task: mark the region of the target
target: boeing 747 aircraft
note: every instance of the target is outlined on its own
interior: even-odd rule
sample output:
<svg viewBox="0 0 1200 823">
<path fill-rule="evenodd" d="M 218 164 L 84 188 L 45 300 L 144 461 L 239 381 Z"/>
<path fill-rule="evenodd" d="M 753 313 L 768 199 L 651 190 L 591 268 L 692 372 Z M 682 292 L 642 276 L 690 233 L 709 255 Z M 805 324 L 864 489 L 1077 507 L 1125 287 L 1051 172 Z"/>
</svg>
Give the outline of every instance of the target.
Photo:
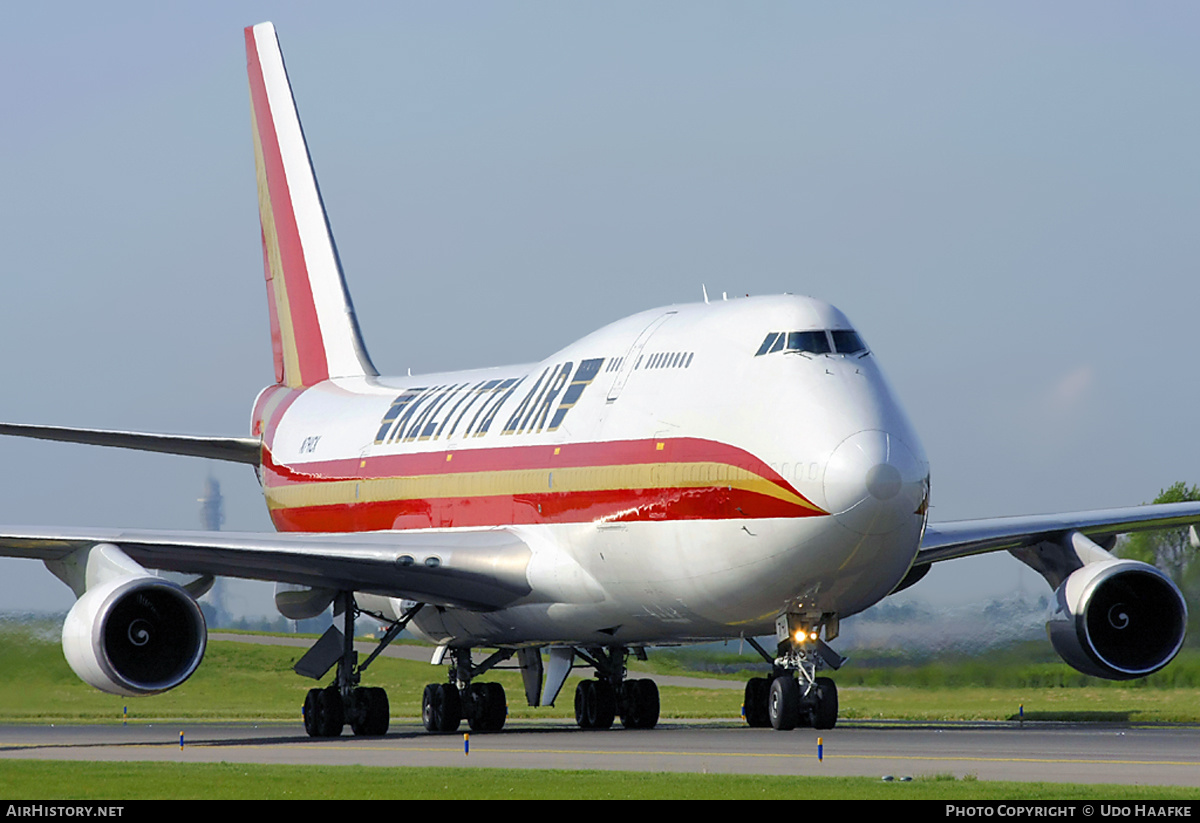
<svg viewBox="0 0 1200 823">
<path fill-rule="evenodd" d="M 1089 674 L 1118 679 L 1142 677 L 1167 665 L 1183 643 L 1187 608 L 1179 589 L 1157 568 L 1109 554 L 1118 533 L 1200 523 L 1200 503 L 929 524 L 930 467 L 921 443 L 862 336 L 838 308 L 805 296 L 762 297 L 655 308 L 615 322 L 534 363 L 392 378 L 378 375 L 362 342 L 273 27 L 267 22 L 245 30 L 274 380 L 253 402 L 248 437 L 216 438 L 5 424 L 3 434 L 157 451 L 245 463 L 256 471 L 277 534 L 38 528 L 4 528 L 0 554 L 40 559 L 79 597 L 63 625 L 64 653 L 77 675 L 96 688 L 130 696 L 176 688 L 201 665 L 207 628 L 196 601 L 219 575 L 275 581 L 278 611 L 297 620 L 332 610 L 339 620 L 296 665 L 299 673 L 332 682 L 307 694 L 304 727 L 313 736 L 384 734 L 390 722 L 387 695 L 361 683 L 375 653 L 360 662 L 351 644 L 355 616 L 368 613 L 389 626 L 379 651 L 405 627 L 438 645 L 433 659 L 449 676 L 424 688 L 423 723 L 430 732 L 502 729 L 509 697 L 484 675 L 506 660 L 520 666 L 529 705 L 553 704 L 573 666 L 595 670 L 574 692 L 575 719 L 583 728 L 652 728 L 659 718 L 659 695 L 653 680 L 627 678 L 626 662 L 656 645 L 745 637 L 771 667 L 771 674 L 746 683 L 744 708 L 750 726 L 830 728 L 839 716 L 836 684 L 820 672 L 844 662 L 834 648 L 841 620 L 920 580 L 934 562 L 1004 549 L 1039 572 L 1056 593 L 1050 640 L 1067 663 Z"/>
</svg>

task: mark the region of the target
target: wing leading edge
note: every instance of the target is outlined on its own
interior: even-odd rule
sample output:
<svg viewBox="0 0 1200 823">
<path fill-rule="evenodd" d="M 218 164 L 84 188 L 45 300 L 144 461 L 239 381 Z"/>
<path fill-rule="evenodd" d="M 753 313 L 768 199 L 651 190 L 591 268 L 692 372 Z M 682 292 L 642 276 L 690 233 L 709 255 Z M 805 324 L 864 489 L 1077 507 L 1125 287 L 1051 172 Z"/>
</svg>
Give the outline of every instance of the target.
<svg viewBox="0 0 1200 823">
<path fill-rule="evenodd" d="M 73 554 L 100 545 L 113 545 L 146 569 L 201 575 L 220 575 L 295 584 L 321 589 L 364 592 L 446 606 L 480 610 L 500 609 L 531 593 L 526 571 L 532 552 L 519 535 L 503 530 L 439 533 L 288 534 L 97 529 L 81 530 L 10 527 L 0 538 L 0 555 L 40 559 L 50 564 L 68 562 Z"/>
<path fill-rule="evenodd" d="M 912 570 L 896 590 L 916 583 L 935 562 L 1004 549 L 1041 575 L 1054 591 L 1054 609 L 1047 622 L 1047 633 L 1058 654 L 1073 667 L 1086 674 L 1120 681 L 1147 676 L 1168 665 L 1183 645 L 1189 612 L 1183 593 L 1170 577 L 1153 565 L 1111 555 L 1118 534 L 1169 528 L 1192 527 L 1192 545 L 1199 543 L 1194 528 L 1200 520 L 1200 503 L 1189 502 L 1070 513 L 952 522 L 928 526 Z"/>
<path fill-rule="evenodd" d="M 1200 502 L 1185 503 L 1150 505 L 1081 512 L 969 520 L 930 524 L 927 528 L 913 566 L 925 566 L 937 562 L 1000 550 L 1012 551 L 1047 543 L 1059 543 L 1073 532 L 1079 532 L 1102 546 L 1119 534 L 1200 525 Z"/>
</svg>

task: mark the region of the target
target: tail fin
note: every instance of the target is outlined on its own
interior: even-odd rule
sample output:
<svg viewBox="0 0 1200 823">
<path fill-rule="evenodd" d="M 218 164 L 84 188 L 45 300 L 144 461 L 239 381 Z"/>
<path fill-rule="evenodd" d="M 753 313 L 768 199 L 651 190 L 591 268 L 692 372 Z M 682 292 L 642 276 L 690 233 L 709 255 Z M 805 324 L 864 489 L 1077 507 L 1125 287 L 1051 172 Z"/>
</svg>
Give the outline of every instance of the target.
<svg viewBox="0 0 1200 823">
<path fill-rule="evenodd" d="M 273 24 L 265 22 L 245 29 L 256 169 L 276 382 L 292 387 L 311 386 L 330 377 L 377 375 L 363 344 L 309 155 Z"/>
</svg>

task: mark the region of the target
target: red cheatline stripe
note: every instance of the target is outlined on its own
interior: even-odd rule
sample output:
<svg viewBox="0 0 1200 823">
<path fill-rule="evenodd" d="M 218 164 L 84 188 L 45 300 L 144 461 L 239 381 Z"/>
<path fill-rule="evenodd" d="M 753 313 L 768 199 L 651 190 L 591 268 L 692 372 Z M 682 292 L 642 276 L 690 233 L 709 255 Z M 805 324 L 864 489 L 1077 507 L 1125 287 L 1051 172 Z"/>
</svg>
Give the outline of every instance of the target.
<svg viewBox="0 0 1200 823">
<path fill-rule="evenodd" d="M 252 27 L 245 31 L 247 51 L 247 61 L 252 103 L 266 174 L 272 211 L 291 318 L 291 329 L 281 329 L 283 334 L 290 334 L 293 338 L 299 358 L 301 374 L 295 377 L 299 385 L 312 385 L 329 377 L 323 342 L 291 199 L 255 39 Z M 293 376 L 288 374 L 287 378 L 291 383 Z"/>
<path fill-rule="evenodd" d="M 598 522 L 659 522 L 666 521 L 812 517 L 826 514 L 771 497 L 737 489 L 682 489 L 614 490 L 565 494 L 543 493 L 516 497 L 504 495 L 476 498 L 446 498 L 380 501 L 357 504 L 341 504 L 271 509 L 270 516 L 279 531 L 328 532 L 372 531 L 398 529 L 501 526 L 506 525 Z"/>
</svg>

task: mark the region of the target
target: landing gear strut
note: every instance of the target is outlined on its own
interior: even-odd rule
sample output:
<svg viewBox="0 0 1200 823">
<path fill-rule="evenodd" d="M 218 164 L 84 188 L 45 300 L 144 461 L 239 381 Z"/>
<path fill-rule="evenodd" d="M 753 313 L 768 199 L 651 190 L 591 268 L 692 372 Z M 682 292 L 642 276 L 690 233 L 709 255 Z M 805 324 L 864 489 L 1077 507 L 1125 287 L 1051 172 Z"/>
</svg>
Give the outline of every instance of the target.
<svg viewBox="0 0 1200 823">
<path fill-rule="evenodd" d="M 817 672 L 826 667 L 838 669 L 845 660 L 820 639 L 821 627 L 825 626 L 827 636 L 836 636 L 836 617 L 788 610 L 777 619 L 778 648 L 774 657 L 752 638 L 747 640 L 773 668 L 771 677 L 749 679 L 744 692 L 744 717 L 751 727 L 772 727 L 777 730 L 789 730 L 799 727 L 830 729 L 836 725 L 838 713 L 837 685 L 830 677 L 817 677 Z"/>
<path fill-rule="evenodd" d="M 341 647 L 338 657 L 336 681 L 326 688 L 308 690 L 304 705 L 304 722 L 306 733 L 312 737 L 339 737 L 348 722 L 356 736 L 381 736 L 387 733 L 390 721 L 390 706 L 385 690 L 377 687 L 365 688 L 359 686 L 362 674 L 369 665 L 400 632 L 420 609 L 422 604 L 417 604 L 391 625 L 377 647 L 362 665 L 357 665 L 357 653 L 353 647 L 354 619 L 361 614 L 350 591 L 338 594 L 338 605 L 344 617 L 344 630 L 340 633 Z M 339 633 L 332 627 L 309 653 L 316 659 L 323 657 L 329 644 L 336 644 Z M 322 673 L 328 670 L 329 659 L 325 656 L 325 664 L 318 664 Z"/>
<path fill-rule="evenodd" d="M 576 649 L 575 653 L 595 669 L 597 679 L 580 681 L 576 689 L 574 700 L 576 722 L 580 728 L 601 730 L 611 728 L 617 715 L 626 729 L 651 729 L 657 724 L 660 712 L 660 701 L 657 685 L 650 679 L 626 679 L 626 660 L 629 652 L 627 648 L 613 646 L 606 651 L 599 646 L 584 650 Z M 644 659 L 644 651 L 639 654 Z"/>
</svg>

